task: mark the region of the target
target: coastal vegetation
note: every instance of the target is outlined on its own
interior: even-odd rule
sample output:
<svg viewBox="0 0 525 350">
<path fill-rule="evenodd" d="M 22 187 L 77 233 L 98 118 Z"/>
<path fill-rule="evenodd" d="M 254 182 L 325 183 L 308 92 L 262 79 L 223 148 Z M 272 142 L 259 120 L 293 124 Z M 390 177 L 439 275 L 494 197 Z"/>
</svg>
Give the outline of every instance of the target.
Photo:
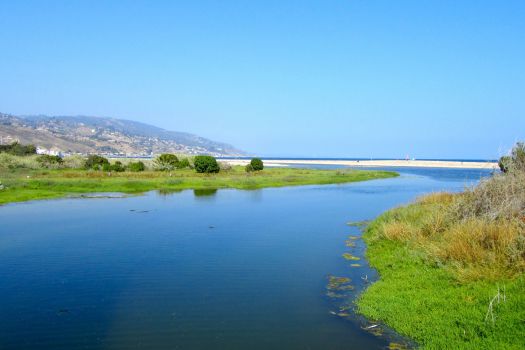
<svg viewBox="0 0 525 350">
<path fill-rule="evenodd" d="M 89 155 L 86 160 L 85 163 L 85 169 L 101 170 L 103 166 L 108 166 L 110 161 L 106 158 L 98 155 Z"/>
<path fill-rule="evenodd" d="M 36 155 L 23 157 L 0 153 L 0 180 L 4 186 L 0 193 L 0 204 L 38 199 L 55 198 L 93 192 L 108 192 L 139 193 L 152 190 L 157 190 L 165 192 L 187 189 L 205 190 L 223 188 L 252 189 L 287 186 L 321 184 L 334 184 L 394 177 L 398 173 L 385 171 L 343 170 L 324 170 L 289 168 L 269 168 L 262 171 L 246 173 L 243 166 L 231 166 L 227 163 L 217 161 L 212 157 L 203 157 L 187 158 L 188 167 L 176 168 L 171 171 L 156 171 L 152 160 L 121 159 L 116 161 L 91 157 L 88 165 L 87 159 L 79 156 L 65 157 L 62 163 L 49 168 L 42 167 Z M 202 167 L 205 172 L 198 172 L 197 167 Z"/>
<path fill-rule="evenodd" d="M 217 173 L 221 170 L 218 163 L 214 157 L 210 156 L 200 155 L 202 156 L 196 156 L 194 159 L 194 167 L 197 173 Z"/>
<path fill-rule="evenodd" d="M 423 348 L 436 349 L 450 348 L 473 349 L 521 349 L 525 348 L 525 237 L 525 157 L 522 144 L 518 144 L 504 162 L 505 172 L 481 181 L 477 186 L 458 194 L 436 193 L 419 198 L 415 203 L 386 212 L 374 221 L 365 229 L 364 238 L 368 245 L 367 256 L 371 265 L 379 271 L 380 279 L 366 290 L 357 302 L 358 310 L 370 319 L 382 321 L 400 333 L 413 339 Z"/>
<path fill-rule="evenodd" d="M 152 162 L 154 163 L 155 170 L 164 171 L 171 171 L 179 167 L 179 163 L 180 163 L 178 158 L 176 155 L 172 154 L 164 153 L 166 154 L 162 154 L 155 158 L 156 159 Z"/>
<path fill-rule="evenodd" d="M 4 145 L 0 143 L 0 153 L 5 153 L 18 156 L 23 156 L 36 154 L 36 147 L 33 145 L 23 145 L 17 142 L 12 142 L 14 143 Z"/>
<path fill-rule="evenodd" d="M 263 161 L 259 158 L 252 158 L 250 162 L 250 163 L 247 164 L 245 168 L 246 172 L 259 171 L 263 170 L 264 169 L 264 165 Z"/>
<path fill-rule="evenodd" d="M 525 143 L 519 141 L 512 150 L 509 155 L 502 156 L 499 160 L 498 164 L 502 172 L 517 171 L 525 171 Z"/>
<path fill-rule="evenodd" d="M 141 172 L 146 170 L 146 168 L 144 162 L 140 161 L 136 161 L 138 162 L 129 162 L 127 166 L 127 169 L 132 172 Z"/>
</svg>

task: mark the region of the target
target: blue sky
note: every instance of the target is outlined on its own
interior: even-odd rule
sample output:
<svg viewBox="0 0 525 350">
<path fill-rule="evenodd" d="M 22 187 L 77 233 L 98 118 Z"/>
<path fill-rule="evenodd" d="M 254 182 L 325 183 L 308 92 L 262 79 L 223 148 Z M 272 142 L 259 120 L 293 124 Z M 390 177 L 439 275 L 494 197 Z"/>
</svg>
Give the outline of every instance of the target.
<svg viewBox="0 0 525 350">
<path fill-rule="evenodd" d="M 259 155 L 322 157 L 403 157 L 408 154 L 418 158 L 496 158 L 516 141 L 525 139 L 525 1 L 348 1 L 331 1 L 4 1 L 0 3 L 0 112 L 16 114 L 80 115 L 108 116 L 142 121 L 169 129 L 189 132 L 231 144 Z"/>
</svg>

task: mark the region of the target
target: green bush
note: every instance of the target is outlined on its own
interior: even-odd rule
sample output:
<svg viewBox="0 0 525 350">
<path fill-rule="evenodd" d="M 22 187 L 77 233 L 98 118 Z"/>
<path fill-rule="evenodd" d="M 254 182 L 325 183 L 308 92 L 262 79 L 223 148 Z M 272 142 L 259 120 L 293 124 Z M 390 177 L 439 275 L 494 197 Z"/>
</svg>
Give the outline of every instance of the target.
<svg viewBox="0 0 525 350">
<path fill-rule="evenodd" d="M 88 169 L 100 170 L 101 168 L 105 171 L 109 171 L 109 161 L 107 158 L 97 155 L 89 155 L 84 164 L 85 168 Z"/>
<path fill-rule="evenodd" d="M 248 172 L 253 172 L 254 170 L 253 165 L 252 167 L 251 163 L 247 164 L 245 167 L 245 171 Z"/>
<path fill-rule="evenodd" d="M 19 156 L 25 156 L 32 155 L 36 154 L 36 147 L 33 145 L 23 145 L 17 142 L 13 142 L 12 144 L 4 145 L 0 145 L 0 153 L 6 153 Z"/>
<path fill-rule="evenodd" d="M 263 170 L 264 166 L 263 161 L 259 158 L 253 158 L 250 162 L 251 168 L 252 166 L 253 171 L 258 171 Z"/>
<path fill-rule="evenodd" d="M 123 166 L 122 162 L 118 161 L 115 161 L 114 164 L 110 165 L 109 170 L 110 168 L 110 171 L 118 172 L 122 172 L 125 171 L 125 167 Z"/>
<path fill-rule="evenodd" d="M 134 172 L 141 172 L 145 170 L 145 165 L 142 161 L 138 161 L 136 162 L 132 162 L 128 163 L 127 167 L 129 171 Z"/>
<path fill-rule="evenodd" d="M 217 173 L 221 170 L 215 158 L 211 156 L 196 156 L 194 162 L 194 166 L 197 173 Z"/>
<path fill-rule="evenodd" d="M 525 172 L 525 143 L 519 141 L 513 148 L 511 152 L 510 156 L 502 156 L 499 160 L 498 164 L 502 172 L 517 171 L 521 172 Z"/>
<path fill-rule="evenodd" d="M 178 166 L 179 162 L 179 161 L 176 155 L 165 153 L 167 154 L 162 154 L 157 157 L 154 161 L 154 166 L 156 170 L 165 171 L 169 171 L 173 170 Z"/>
<path fill-rule="evenodd" d="M 189 160 L 186 158 L 182 159 L 181 159 L 176 166 L 179 169 L 190 168 L 191 166 Z"/>
<path fill-rule="evenodd" d="M 509 156 L 503 156 L 499 159 L 498 163 L 500 170 L 505 173 L 508 172 L 510 166 L 512 162 L 512 158 Z"/>
<path fill-rule="evenodd" d="M 62 158 L 59 156 L 51 155 L 47 155 L 46 154 L 38 156 L 37 161 L 42 168 L 56 168 L 62 166 L 64 162 Z"/>
</svg>

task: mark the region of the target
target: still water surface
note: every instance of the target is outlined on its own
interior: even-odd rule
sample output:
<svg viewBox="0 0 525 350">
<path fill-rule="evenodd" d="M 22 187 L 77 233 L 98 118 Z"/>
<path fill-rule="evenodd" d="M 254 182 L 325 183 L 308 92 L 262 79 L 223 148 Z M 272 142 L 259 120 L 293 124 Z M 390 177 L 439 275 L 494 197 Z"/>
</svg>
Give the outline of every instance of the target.
<svg viewBox="0 0 525 350">
<path fill-rule="evenodd" d="M 225 190 L 206 192 L 185 191 L 169 194 L 149 193 L 143 196 L 121 198 L 67 199 L 7 205 L 0 208 L 0 349 L 365 349 L 384 348 L 389 341 L 363 331 L 356 317 L 340 317 L 333 314 L 346 300 L 333 300 L 326 296 L 327 275 L 350 277 L 360 292 L 362 277 L 375 278 L 363 259 L 360 267 L 353 267 L 340 256 L 345 252 L 363 256 L 364 244 L 358 240 L 356 248 L 346 248 L 345 241 L 350 234 L 360 235 L 358 228 L 347 226 L 346 222 L 372 219 L 385 210 L 407 202 L 423 193 L 440 190 L 460 190 L 490 173 L 478 170 L 405 169 L 399 178 L 340 185 L 308 186 L 249 191 Z"/>
</svg>

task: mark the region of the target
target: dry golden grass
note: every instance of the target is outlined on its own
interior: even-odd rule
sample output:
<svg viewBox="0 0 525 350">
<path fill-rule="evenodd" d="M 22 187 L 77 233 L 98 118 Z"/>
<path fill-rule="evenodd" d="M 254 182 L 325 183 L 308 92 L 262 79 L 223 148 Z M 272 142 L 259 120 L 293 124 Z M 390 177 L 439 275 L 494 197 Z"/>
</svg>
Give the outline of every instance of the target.
<svg viewBox="0 0 525 350">
<path fill-rule="evenodd" d="M 447 192 L 434 192 L 417 198 L 416 202 L 422 204 L 448 204 L 452 202 L 454 200 L 455 196 L 454 194 Z"/>
<path fill-rule="evenodd" d="M 408 241 L 414 239 L 414 237 L 418 232 L 418 230 L 414 230 L 412 226 L 404 222 L 398 221 L 383 223 L 381 229 L 382 233 L 384 237 L 390 240 L 404 241 Z"/>
<path fill-rule="evenodd" d="M 391 240 L 404 242 L 423 252 L 429 260 L 450 269 L 460 281 L 506 278 L 515 276 L 525 272 L 525 174 L 515 174 L 497 175 L 483 181 L 478 186 L 458 195 L 439 192 L 418 198 L 415 204 L 392 211 L 381 224 L 379 228 L 382 237 Z"/>
<path fill-rule="evenodd" d="M 510 221 L 489 222 L 482 220 L 470 220 L 455 225 L 448 230 L 443 234 L 442 241 L 435 253 L 437 258 L 444 262 L 450 263 L 457 268 L 462 268 L 477 267 L 493 271 L 497 274 L 512 275 L 522 271 L 524 260 L 515 252 L 519 251 L 520 242 L 522 236 L 518 226 L 514 222 Z"/>
</svg>

